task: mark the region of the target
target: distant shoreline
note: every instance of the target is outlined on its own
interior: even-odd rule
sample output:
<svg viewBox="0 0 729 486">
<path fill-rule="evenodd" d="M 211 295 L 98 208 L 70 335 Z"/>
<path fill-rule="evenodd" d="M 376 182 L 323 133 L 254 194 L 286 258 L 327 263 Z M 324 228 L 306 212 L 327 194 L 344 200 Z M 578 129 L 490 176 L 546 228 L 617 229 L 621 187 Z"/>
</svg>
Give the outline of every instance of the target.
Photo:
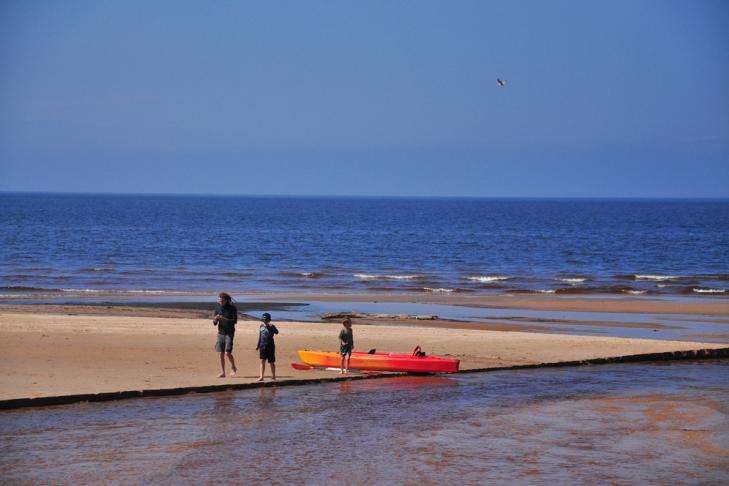
<svg viewBox="0 0 729 486">
<path fill-rule="evenodd" d="M 283 292 L 259 292 L 255 293 L 231 292 L 240 313 L 263 308 L 277 310 L 294 306 L 303 306 L 310 302 L 332 301 L 337 302 L 360 302 L 417 303 L 492 308 L 519 308 L 537 310 L 585 311 L 681 314 L 729 315 L 729 298 L 722 296 L 657 296 L 561 295 L 497 294 L 467 295 L 449 294 L 354 292 L 349 293 L 317 291 Z M 210 312 L 214 307 L 218 293 L 212 292 L 208 295 L 181 292 L 162 295 L 122 295 L 113 292 L 105 293 L 101 291 L 93 296 L 86 295 L 60 296 L 37 298 L 30 297 L 0 300 L 0 307 L 20 305 L 115 307 L 162 309 L 181 311 Z"/>
</svg>

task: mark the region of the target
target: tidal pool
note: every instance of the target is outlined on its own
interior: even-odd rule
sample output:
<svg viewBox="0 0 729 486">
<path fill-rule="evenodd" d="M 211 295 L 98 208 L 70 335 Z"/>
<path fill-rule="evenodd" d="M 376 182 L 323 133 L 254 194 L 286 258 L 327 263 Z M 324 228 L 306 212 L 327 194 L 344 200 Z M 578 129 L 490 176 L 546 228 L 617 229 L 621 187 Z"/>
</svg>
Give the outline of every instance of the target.
<svg viewBox="0 0 729 486">
<path fill-rule="evenodd" d="M 628 364 L 493 372 L 440 377 L 400 377 L 172 397 L 129 400 L 0 412 L 0 477 L 4 484 L 68 483 L 173 484 L 225 483 L 332 484 L 350 483 L 429 484 L 456 482 L 463 484 L 544 483 L 562 482 L 572 484 L 723 483 L 729 475 L 729 360 L 648 364 Z"/>
</svg>

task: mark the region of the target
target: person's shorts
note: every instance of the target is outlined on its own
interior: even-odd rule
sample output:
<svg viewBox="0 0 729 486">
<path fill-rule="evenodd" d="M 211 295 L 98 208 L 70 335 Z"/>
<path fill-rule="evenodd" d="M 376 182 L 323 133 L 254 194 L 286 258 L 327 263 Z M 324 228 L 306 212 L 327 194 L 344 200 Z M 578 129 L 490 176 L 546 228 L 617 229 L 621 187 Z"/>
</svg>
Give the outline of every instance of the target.
<svg viewBox="0 0 729 486">
<path fill-rule="evenodd" d="M 234 336 L 232 335 L 218 334 L 217 340 L 215 346 L 215 352 L 222 352 L 231 353 L 233 348 L 233 342 Z"/>
<path fill-rule="evenodd" d="M 342 344 L 341 346 L 340 344 L 340 354 L 343 358 L 347 355 L 351 355 L 352 351 L 352 347 L 350 345 L 346 344 Z"/>
<path fill-rule="evenodd" d="M 266 346 L 259 348 L 259 356 L 261 360 L 266 360 L 270 363 L 275 363 L 276 360 L 275 355 L 275 347 Z"/>
</svg>

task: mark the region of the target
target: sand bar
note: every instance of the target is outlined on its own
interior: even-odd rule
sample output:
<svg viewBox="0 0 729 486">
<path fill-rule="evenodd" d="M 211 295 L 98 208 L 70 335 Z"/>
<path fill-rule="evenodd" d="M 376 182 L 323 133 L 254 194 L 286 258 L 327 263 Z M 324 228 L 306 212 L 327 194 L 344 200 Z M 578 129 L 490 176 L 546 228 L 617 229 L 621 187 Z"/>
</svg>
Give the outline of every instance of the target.
<svg viewBox="0 0 729 486">
<path fill-rule="evenodd" d="M 19 307 L 0 310 L 0 400 L 80 394 L 217 385 L 224 383 L 253 383 L 257 377 L 258 357 L 254 349 L 259 325 L 254 321 L 241 321 L 238 326 L 234 352 L 239 370 L 236 377 L 216 378 L 219 368 L 218 356 L 213 349 L 216 332 L 209 319 L 183 314 L 156 318 L 143 312 L 133 315 L 69 315 L 65 313 L 28 313 Z M 453 357 L 461 360 L 461 370 L 593 359 L 660 352 L 726 348 L 727 344 L 544 334 L 441 327 L 395 326 L 382 324 L 355 326 L 356 349 L 376 348 L 381 351 L 408 352 L 416 345 L 420 345 L 430 354 Z M 339 323 L 319 323 L 280 322 L 278 326 L 281 332 L 277 339 L 278 380 L 313 379 L 338 376 L 328 371 L 295 371 L 289 364 L 298 361 L 297 349 L 336 349 Z"/>
<path fill-rule="evenodd" d="M 267 294 L 267 300 L 276 301 L 326 301 L 415 303 L 453 305 L 490 308 L 556 311 L 675 314 L 717 316 L 729 316 L 729 298 L 685 298 L 678 300 L 666 298 L 636 297 L 623 297 L 607 298 L 596 296 L 570 296 L 514 294 L 480 295 L 421 293 L 359 294 L 293 293 Z"/>
</svg>

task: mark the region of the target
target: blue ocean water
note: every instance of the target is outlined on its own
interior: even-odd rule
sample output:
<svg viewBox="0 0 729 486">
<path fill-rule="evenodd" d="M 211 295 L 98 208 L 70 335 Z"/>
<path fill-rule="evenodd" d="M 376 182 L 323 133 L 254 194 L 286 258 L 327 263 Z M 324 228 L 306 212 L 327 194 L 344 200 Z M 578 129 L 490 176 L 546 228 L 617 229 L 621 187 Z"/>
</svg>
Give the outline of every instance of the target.
<svg viewBox="0 0 729 486">
<path fill-rule="evenodd" d="M 0 296 L 10 296 L 48 291 L 129 291 L 133 292 L 302 290 L 505 293 L 514 292 L 726 295 L 729 291 L 729 200 L 545 200 L 259 197 L 26 194 L 0 193 Z"/>
</svg>

